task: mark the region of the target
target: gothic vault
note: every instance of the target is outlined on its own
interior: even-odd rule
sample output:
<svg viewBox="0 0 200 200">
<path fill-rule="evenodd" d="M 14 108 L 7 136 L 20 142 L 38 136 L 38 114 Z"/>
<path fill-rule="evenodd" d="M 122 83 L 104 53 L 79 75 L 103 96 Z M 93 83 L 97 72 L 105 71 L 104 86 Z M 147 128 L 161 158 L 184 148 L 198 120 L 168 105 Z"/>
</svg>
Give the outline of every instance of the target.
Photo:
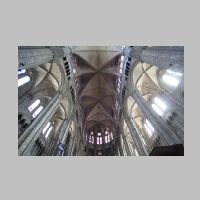
<svg viewBox="0 0 200 200">
<path fill-rule="evenodd" d="M 23 156 L 127 156 L 184 155 L 184 48 L 180 46 L 18 46 L 18 155 Z"/>
</svg>

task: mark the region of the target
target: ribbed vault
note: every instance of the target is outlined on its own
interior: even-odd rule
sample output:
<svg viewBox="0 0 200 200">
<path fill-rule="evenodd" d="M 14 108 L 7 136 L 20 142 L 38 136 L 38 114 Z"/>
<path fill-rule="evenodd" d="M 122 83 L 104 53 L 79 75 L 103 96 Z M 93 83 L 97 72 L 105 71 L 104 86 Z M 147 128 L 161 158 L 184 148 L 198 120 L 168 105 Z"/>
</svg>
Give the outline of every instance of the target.
<svg viewBox="0 0 200 200">
<path fill-rule="evenodd" d="M 116 113 L 116 108 L 115 106 L 117 98 L 117 79 L 119 75 L 119 62 L 121 55 L 121 51 L 113 51 L 112 49 L 100 47 L 98 48 L 93 48 L 87 47 L 87 49 L 82 49 L 74 53 L 73 56 L 75 58 L 78 70 L 77 75 L 79 83 L 78 97 L 78 101 L 80 105 L 82 116 L 82 122 L 84 129 L 85 134 L 89 131 L 98 131 L 103 129 L 108 128 L 113 131 L 115 126 L 114 117 Z"/>
</svg>

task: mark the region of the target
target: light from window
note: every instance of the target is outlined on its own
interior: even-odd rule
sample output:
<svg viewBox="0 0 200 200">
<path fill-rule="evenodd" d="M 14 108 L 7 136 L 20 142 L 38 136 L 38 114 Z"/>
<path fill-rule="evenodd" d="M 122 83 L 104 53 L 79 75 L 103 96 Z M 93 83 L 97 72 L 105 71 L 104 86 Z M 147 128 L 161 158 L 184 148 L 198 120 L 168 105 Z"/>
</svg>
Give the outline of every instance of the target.
<svg viewBox="0 0 200 200">
<path fill-rule="evenodd" d="M 136 149 L 134 150 L 135 156 L 139 156 L 138 151 Z"/>
<path fill-rule="evenodd" d="M 99 136 L 101 136 L 101 133 L 96 134 Z"/>
<path fill-rule="evenodd" d="M 153 133 L 152 132 L 148 126 L 146 125 L 148 124 L 144 124 L 144 126 L 148 133 L 149 137 L 151 137 Z"/>
<path fill-rule="evenodd" d="M 106 141 L 110 142 L 110 135 L 108 135 L 108 140 Z"/>
<path fill-rule="evenodd" d="M 146 123 L 149 128 L 150 128 L 153 133 L 155 129 L 154 128 L 148 120 L 146 118 Z"/>
<path fill-rule="evenodd" d="M 98 136 L 97 138 L 97 144 L 99 144 L 100 143 L 99 138 Z"/>
<path fill-rule="evenodd" d="M 32 116 L 33 116 L 34 119 L 41 111 L 42 111 L 43 107 L 44 106 L 40 106 L 34 113 Z"/>
<path fill-rule="evenodd" d="M 113 133 L 111 131 L 110 136 L 113 141 Z"/>
<path fill-rule="evenodd" d="M 144 125 L 144 126 L 148 133 L 149 137 L 151 137 L 154 131 L 154 129 L 150 122 L 146 119 L 146 121 Z"/>
<path fill-rule="evenodd" d="M 49 135 L 53 127 L 51 126 L 48 130 L 45 136 L 46 139 Z"/>
<path fill-rule="evenodd" d="M 49 127 L 51 123 L 49 121 L 43 130 L 43 135 Z"/>
<path fill-rule="evenodd" d="M 166 72 L 173 75 L 182 76 L 183 74 L 179 72 L 175 72 L 169 69 L 167 69 Z"/>
<path fill-rule="evenodd" d="M 92 143 L 93 145 L 94 141 L 94 136 L 90 135 L 89 138 L 89 143 Z"/>
<path fill-rule="evenodd" d="M 100 144 L 102 144 L 102 137 L 100 137 Z"/>
<path fill-rule="evenodd" d="M 28 110 L 31 112 L 40 104 L 40 100 L 38 98 L 29 108 L 28 106 Z"/>
<path fill-rule="evenodd" d="M 125 56 L 123 54 L 121 57 L 121 61 L 123 62 L 125 58 Z"/>
<path fill-rule="evenodd" d="M 30 77 L 29 76 L 25 76 L 19 79 L 18 80 L 18 87 L 19 87 L 30 81 Z"/>
<path fill-rule="evenodd" d="M 168 85 L 172 86 L 177 87 L 179 83 L 179 80 L 174 77 L 173 77 L 169 75 L 164 74 L 162 77 L 163 81 L 167 83 Z"/>
<path fill-rule="evenodd" d="M 164 113 L 156 104 L 152 104 L 152 107 L 156 112 L 159 116 L 163 116 Z"/>
<path fill-rule="evenodd" d="M 123 71 L 122 70 L 121 68 L 119 71 L 121 75 Z"/>
<path fill-rule="evenodd" d="M 21 71 L 19 68 L 18 72 L 18 76 L 19 74 L 23 74 L 26 73 L 26 69 L 22 69 Z"/>
<path fill-rule="evenodd" d="M 165 111 L 167 107 L 165 103 L 160 99 L 157 97 L 155 97 L 154 100 L 157 105 L 164 111 Z"/>
<path fill-rule="evenodd" d="M 105 138 L 105 143 L 108 143 L 108 135 L 106 135 Z"/>
</svg>

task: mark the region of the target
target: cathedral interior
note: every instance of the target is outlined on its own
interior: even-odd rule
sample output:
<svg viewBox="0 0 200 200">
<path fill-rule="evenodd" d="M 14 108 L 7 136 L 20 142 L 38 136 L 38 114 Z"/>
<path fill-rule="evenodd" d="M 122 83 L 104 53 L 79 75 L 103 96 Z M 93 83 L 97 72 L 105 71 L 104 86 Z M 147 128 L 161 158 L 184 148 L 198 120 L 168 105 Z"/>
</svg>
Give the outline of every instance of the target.
<svg viewBox="0 0 200 200">
<path fill-rule="evenodd" d="M 180 46 L 18 46 L 18 156 L 25 156 L 184 156 L 184 47 Z"/>
</svg>

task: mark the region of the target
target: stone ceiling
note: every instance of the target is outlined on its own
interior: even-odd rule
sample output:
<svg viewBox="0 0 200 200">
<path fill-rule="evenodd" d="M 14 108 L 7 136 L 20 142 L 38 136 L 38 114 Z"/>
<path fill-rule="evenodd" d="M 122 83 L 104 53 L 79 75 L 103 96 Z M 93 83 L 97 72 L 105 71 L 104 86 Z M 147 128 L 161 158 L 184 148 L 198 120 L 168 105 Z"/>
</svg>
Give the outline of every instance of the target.
<svg viewBox="0 0 200 200">
<path fill-rule="evenodd" d="M 73 54 L 73 58 L 75 58 L 78 69 L 78 79 L 80 87 L 78 91 L 78 101 L 81 108 L 82 118 L 84 126 L 86 132 L 90 130 L 98 131 L 107 128 L 113 131 L 114 121 L 114 116 L 116 112 L 116 108 L 115 106 L 117 98 L 117 81 L 119 74 L 119 63 L 121 56 L 121 51 L 115 47 L 84 47 L 80 48 L 77 48 Z"/>
</svg>

